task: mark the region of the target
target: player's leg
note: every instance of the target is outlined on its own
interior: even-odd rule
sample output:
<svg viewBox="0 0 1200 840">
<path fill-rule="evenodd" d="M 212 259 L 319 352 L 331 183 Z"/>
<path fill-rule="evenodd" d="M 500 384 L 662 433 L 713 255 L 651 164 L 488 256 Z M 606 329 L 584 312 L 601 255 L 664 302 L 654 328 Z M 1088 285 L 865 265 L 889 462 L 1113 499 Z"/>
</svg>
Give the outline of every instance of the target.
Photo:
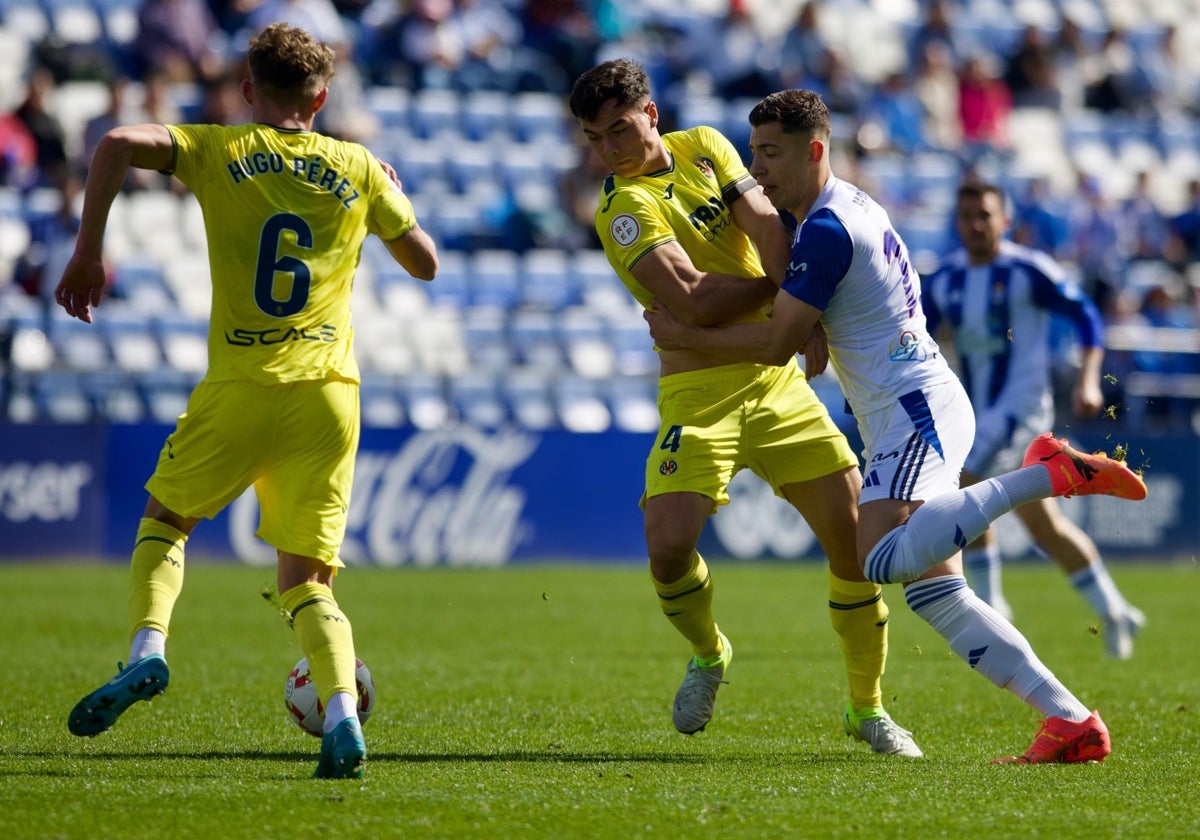
<svg viewBox="0 0 1200 840">
<path fill-rule="evenodd" d="M 732 657 L 732 646 L 719 629 L 713 614 L 713 582 L 707 565 L 695 548 L 704 526 L 718 505 L 728 503 L 727 486 L 733 474 L 740 431 L 741 399 L 729 395 L 741 393 L 755 366 L 737 365 L 712 371 L 702 370 L 662 377 L 659 384 L 659 408 L 662 424 L 646 463 L 643 513 L 650 577 L 663 614 L 690 645 L 692 654 L 672 706 L 675 729 L 688 735 L 703 730 L 712 717 L 716 695 Z"/>
<path fill-rule="evenodd" d="M 857 505 L 862 481 L 857 456 L 805 379 L 795 362 L 759 375 L 763 394 L 752 403 L 757 407 L 747 422 L 746 463 L 801 514 L 818 540 L 827 559 L 829 571 L 829 616 L 841 643 L 850 696 L 841 720 L 847 733 L 870 744 L 875 752 L 920 757 L 922 753 L 910 733 L 893 722 L 883 708 L 881 682 L 887 657 L 888 611 L 880 586 L 863 578 L 856 550 Z"/>
<path fill-rule="evenodd" d="M 246 411 L 225 389 L 201 382 L 190 397 L 188 407 L 161 450 L 155 471 L 146 486 L 151 495 L 139 525 L 131 557 L 128 611 L 131 640 L 127 665 L 119 666 L 119 673 L 103 686 L 81 699 L 68 718 L 69 731 L 78 735 L 95 735 L 110 728 L 124 711 L 137 700 L 147 700 L 165 691 L 170 677 L 164 652 L 172 611 L 183 585 L 185 541 L 200 518 L 212 515 L 244 489 L 249 480 L 243 457 L 249 453 L 226 441 L 226 429 L 230 425 L 237 441 L 249 434 L 242 425 Z"/>
<path fill-rule="evenodd" d="M 1110 575 L 1095 544 L 1088 535 L 1065 515 L 1054 499 L 1043 499 L 1018 507 L 1016 512 L 1034 540 L 1061 568 L 1071 584 L 1101 618 L 1105 626 L 1106 651 L 1115 658 L 1128 659 L 1133 653 L 1133 637 L 1145 622 L 1144 615 L 1125 600 Z"/>
<path fill-rule="evenodd" d="M 840 640 L 849 685 L 850 697 L 842 720 L 847 734 L 869 743 L 875 752 L 913 757 L 923 756 L 911 733 L 894 723 L 884 708 L 881 684 L 887 658 L 889 613 L 880 585 L 867 581 L 862 575 L 856 552 L 857 502 L 862 476 L 856 466 L 814 480 L 789 484 L 782 488 L 783 494 L 808 523 L 826 555 L 828 566 L 830 621 Z"/>
<path fill-rule="evenodd" d="M 962 554 L 965 574 L 977 596 L 1011 621 L 1012 610 L 1003 593 L 1002 582 L 1002 558 L 999 545 L 993 529 L 989 527 L 982 535 L 968 544 Z M 979 477 L 965 468 L 961 478 L 961 485 L 965 487 L 978 483 Z"/>
<path fill-rule="evenodd" d="M 264 475 L 254 484 L 262 513 L 258 536 L 278 550 L 278 580 L 280 598 L 310 669 L 325 715 L 321 754 L 315 776 L 334 778 L 361 777 L 366 749 L 357 715 L 356 652 L 351 624 L 333 594 L 332 582 L 338 568 L 343 566 L 339 553 L 345 532 L 359 432 L 358 387 L 354 383 L 314 381 L 290 386 L 286 409 L 281 412 Z"/>
<path fill-rule="evenodd" d="M 973 432 L 973 416 L 962 389 L 952 388 L 932 396 L 932 402 L 911 399 L 897 410 L 860 422 L 870 463 L 878 481 L 864 487 L 859 517 L 859 553 L 868 565 L 872 559 L 888 561 L 893 555 L 879 551 L 881 545 L 897 541 L 931 546 L 943 535 L 924 532 L 949 527 L 956 536 L 948 540 L 942 558 L 921 571 L 920 579 L 907 583 L 904 596 L 911 609 L 946 639 L 952 650 L 994 684 L 1012 691 L 1047 717 L 1047 727 L 1022 758 L 1033 762 L 1101 760 L 1109 753 L 1108 734 L 1098 716 L 1089 712 L 1036 657 L 1027 641 L 1012 624 L 976 596 L 966 584 L 957 548 L 980 535 L 991 520 L 978 511 L 982 524 L 967 526 L 920 514 L 941 499 L 971 492 L 955 490 Z M 976 533 L 963 533 L 976 526 Z"/>
<path fill-rule="evenodd" d="M 968 487 L 927 496 L 928 500 L 912 512 L 910 520 L 877 537 L 863 563 L 866 578 L 882 583 L 912 581 L 983 535 L 993 521 L 1018 506 L 1052 496 L 1106 494 L 1137 500 L 1145 497 L 1145 485 L 1124 463 L 1100 454 L 1083 454 L 1046 434 L 1035 439 L 1027 452 L 1024 467 Z M 953 439 L 939 437 L 935 428 L 918 426 L 899 450 L 892 453 L 891 460 L 877 467 L 895 476 L 897 469 L 917 475 L 925 464 L 937 464 L 943 456 L 939 450 Z M 967 422 L 969 407 L 947 405 L 939 410 Z M 952 422 L 942 425 L 961 435 Z M 887 518 L 873 517 L 874 521 L 885 522 Z"/>
</svg>

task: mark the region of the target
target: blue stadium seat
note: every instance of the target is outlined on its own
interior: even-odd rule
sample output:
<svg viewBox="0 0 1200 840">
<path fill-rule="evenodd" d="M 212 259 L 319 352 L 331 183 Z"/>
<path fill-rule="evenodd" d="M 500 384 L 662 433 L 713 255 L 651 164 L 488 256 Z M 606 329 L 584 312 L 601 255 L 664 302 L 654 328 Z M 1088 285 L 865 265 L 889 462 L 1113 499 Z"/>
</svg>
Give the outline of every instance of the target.
<svg viewBox="0 0 1200 840">
<path fill-rule="evenodd" d="M 449 136 L 461 134 L 459 116 L 463 106 L 460 95 L 456 91 L 445 89 L 424 89 L 412 96 L 409 105 L 410 122 L 414 131 L 418 137 L 428 140 L 436 140 L 440 143 L 446 143 Z"/>
<path fill-rule="evenodd" d="M 551 380 L 544 371 L 526 368 L 514 368 L 501 383 L 501 390 L 508 403 L 511 414 L 518 426 L 531 431 L 542 431 L 560 428 L 558 414 L 551 395 Z"/>
<path fill-rule="evenodd" d="M 507 329 L 507 312 L 495 307 L 469 307 L 464 314 L 464 339 L 471 368 L 495 376 L 504 376 L 513 365 L 516 357 L 509 340 Z"/>
<path fill-rule="evenodd" d="M 363 425 L 369 428 L 398 428 L 404 426 L 407 421 L 406 413 L 397 382 L 390 376 L 363 371 L 360 388 L 360 408 Z"/>
<path fill-rule="evenodd" d="M 466 94 L 462 101 L 461 127 L 468 140 L 476 142 L 493 142 L 511 137 L 513 102 L 508 94 L 497 91 L 478 90 Z"/>
<path fill-rule="evenodd" d="M 468 280 L 470 305 L 475 306 L 492 306 L 507 310 L 515 309 L 520 300 L 521 290 L 521 279 L 518 255 L 513 251 L 494 249 L 482 249 L 474 253 L 469 259 Z"/>
<path fill-rule="evenodd" d="M 559 338 L 572 370 L 579 375 L 591 378 L 605 378 L 613 375 L 615 368 L 615 354 L 606 321 L 601 314 L 583 306 L 573 306 L 562 312 L 558 320 Z"/>
<path fill-rule="evenodd" d="M 449 400 L 460 420 L 481 428 L 496 428 L 507 424 L 510 420 L 509 411 L 495 377 L 483 371 L 471 370 L 457 376 L 449 377 L 448 384 Z"/>
<path fill-rule="evenodd" d="M 568 373 L 560 377 L 556 382 L 555 395 L 556 405 L 561 423 L 568 431 L 594 433 L 607 431 L 612 426 L 612 414 L 596 380 L 594 380 Z"/>
<path fill-rule="evenodd" d="M 554 317 L 551 313 L 532 310 L 516 310 L 511 316 L 509 330 L 511 345 L 520 364 L 550 373 L 560 373 L 565 367 L 565 357 L 559 341 Z"/>
<path fill-rule="evenodd" d="M 520 304 L 524 307 L 560 311 L 581 301 L 574 277 L 570 270 L 569 254 L 564 249 L 536 248 L 525 253 L 521 259 L 520 273 L 521 277 Z"/>
<path fill-rule="evenodd" d="M 416 427 L 423 430 L 443 428 L 454 416 L 446 395 L 443 381 L 441 375 L 419 372 L 415 372 L 402 378 L 400 385 L 404 406 L 411 423 Z"/>
<path fill-rule="evenodd" d="M 653 376 L 614 376 L 606 380 L 606 393 L 615 427 L 623 431 L 639 433 L 654 433 L 659 427 L 660 420 L 657 402 L 657 378 Z"/>
</svg>

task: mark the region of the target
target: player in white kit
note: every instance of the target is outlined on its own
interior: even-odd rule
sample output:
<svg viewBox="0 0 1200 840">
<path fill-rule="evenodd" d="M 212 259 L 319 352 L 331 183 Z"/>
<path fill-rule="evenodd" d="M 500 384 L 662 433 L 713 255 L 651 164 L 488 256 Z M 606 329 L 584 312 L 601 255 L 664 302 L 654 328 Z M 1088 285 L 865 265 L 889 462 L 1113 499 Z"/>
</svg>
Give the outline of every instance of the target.
<svg viewBox="0 0 1200 840">
<path fill-rule="evenodd" d="M 1051 313 L 1072 324 L 1080 344 L 1080 363 L 1070 397 L 1075 417 L 1094 418 L 1104 406 L 1100 383 L 1103 355 L 1103 321 L 1093 302 L 1051 257 L 1003 238 L 1010 224 L 1004 196 L 998 185 L 971 179 L 957 190 L 955 224 L 963 247 L 948 255 L 934 274 L 923 278 L 923 303 L 930 335 L 950 338 L 956 351 L 958 372 L 975 410 L 976 436 L 963 470 L 963 485 L 1020 467 L 1025 449 L 1039 433 L 1054 426 L 1054 404 L 1051 377 Z M 1022 505 L 1014 511 L 1038 546 L 1059 565 L 1071 584 L 1102 619 L 1107 653 L 1124 660 L 1133 654 L 1133 637 L 1145 623 L 1145 616 L 1123 598 L 1090 537 L 1064 514 L 1053 497 Z M 1001 550 L 991 528 L 963 551 L 964 567 L 977 595 L 1011 620 L 1013 614 L 1001 588 Z"/>
<path fill-rule="evenodd" d="M 688 347 L 728 359 L 783 364 L 803 349 L 818 319 L 827 333 L 829 356 L 865 442 L 865 465 L 857 542 L 865 576 L 880 583 L 903 582 L 908 605 L 947 640 L 952 650 L 995 685 L 1010 690 L 1044 716 L 1041 729 L 1025 754 L 996 761 L 1031 763 L 1102 761 L 1111 751 L 1110 736 L 1098 713 L 1087 709 L 1036 656 L 1022 634 L 972 592 L 963 576 L 959 550 L 986 530 L 990 522 L 1017 505 L 1053 495 L 1109 494 L 1132 499 L 1145 498 L 1146 486 L 1123 462 L 1081 453 L 1047 434 L 1034 439 L 1023 468 L 960 490 L 957 481 L 974 436 L 974 415 L 965 391 L 927 331 L 920 302 L 921 282 L 885 211 L 861 190 L 833 176 L 828 159 L 831 133 L 828 109 L 812 91 L 791 90 L 769 95 L 750 111 L 752 173 L 772 203 L 798 220 L 788 269 L 769 321 L 710 328 L 686 326 L 661 309 L 645 313 L 656 342 L 663 347 Z"/>
</svg>

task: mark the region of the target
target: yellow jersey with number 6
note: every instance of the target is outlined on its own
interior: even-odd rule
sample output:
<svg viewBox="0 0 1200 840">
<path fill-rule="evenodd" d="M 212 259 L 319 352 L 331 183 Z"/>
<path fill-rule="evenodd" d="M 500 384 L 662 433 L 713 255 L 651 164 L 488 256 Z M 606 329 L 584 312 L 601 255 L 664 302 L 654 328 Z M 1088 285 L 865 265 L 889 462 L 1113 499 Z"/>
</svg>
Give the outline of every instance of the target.
<svg viewBox="0 0 1200 840">
<path fill-rule="evenodd" d="M 365 147 L 308 131 L 281 129 L 259 123 L 236 126 L 192 124 L 168 126 L 175 145 L 174 175 L 194 192 L 203 211 L 212 279 L 212 302 L 208 342 L 208 381 L 248 380 L 264 384 L 327 379 L 358 381 L 359 375 L 352 348 L 350 298 L 363 240 L 371 232 L 388 242 L 406 234 L 416 224 L 412 205 Z"/>
</svg>

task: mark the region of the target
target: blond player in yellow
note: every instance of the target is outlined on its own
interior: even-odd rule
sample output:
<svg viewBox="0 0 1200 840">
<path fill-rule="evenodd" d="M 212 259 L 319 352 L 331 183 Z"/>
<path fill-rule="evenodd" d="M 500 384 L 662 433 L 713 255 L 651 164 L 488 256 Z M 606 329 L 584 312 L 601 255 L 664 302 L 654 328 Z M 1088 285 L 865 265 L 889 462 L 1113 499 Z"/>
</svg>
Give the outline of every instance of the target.
<svg viewBox="0 0 1200 840">
<path fill-rule="evenodd" d="M 713 580 L 696 546 L 707 518 L 728 501 L 727 486 L 735 473 L 748 467 L 798 510 L 813 530 L 829 560 L 829 616 L 842 644 L 851 697 L 842 720 L 847 733 L 870 744 L 875 752 L 913 757 L 923 756 L 911 734 L 893 722 L 883 707 L 880 684 L 886 659 L 888 611 L 879 586 L 864 579 L 855 552 L 858 492 L 862 481 L 855 455 L 808 384 L 795 359 L 781 369 L 757 364 L 733 364 L 701 353 L 660 349 L 659 407 L 661 426 L 647 462 L 643 512 L 651 578 L 664 614 L 691 645 L 693 654 L 673 704 L 674 727 L 688 735 L 703 730 L 712 718 L 716 693 L 732 660 L 732 646 L 713 618 Z M 594 67 L 575 81 L 569 105 L 593 151 L 611 168 L 596 214 L 596 227 L 614 270 L 643 307 L 665 307 L 685 322 L 700 325 L 763 320 L 786 270 L 789 239 L 777 213 L 725 137 L 707 126 L 660 135 L 657 112 L 643 68 L 620 58 Z M 811 372 L 824 368 L 823 345 L 813 341 L 805 351 Z"/>
<path fill-rule="evenodd" d="M 418 225 L 391 167 L 375 159 L 365 148 L 312 132 L 314 117 L 327 100 L 334 51 L 298 29 L 275 23 L 251 41 L 243 95 L 252 108 L 253 123 L 234 127 L 211 125 L 137 125 L 113 129 L 100 142 L 90 167 L 77 246 L 55 294 L 68 314 L 90 323 L 103 289 L 102 241 L 108 213 L 130 166 L 173 173 L 197 195 L 204 214 L 213 287 L 208 346 L 209 368 L 160 454 L 132 554 L 129 615 L 132 637 L 128 663 L 107 683 L 83 698 L 68 716 L 71 733 L 90 737 L 108 729 L 129 706 L 164 692 L 170 679 L 164 649 L 172 610 L 183 583 L 185 541 L 200 519 L 212 517 L 252 485 L 262 510 L 258 535 L 278 550 L 278 589 L 325 706 L 325 725 L 316 777 L 360 777 L 367 752 L 356 712 L 355 651 L 350 624 L 331 592 L 346 522 L 359 429 L 358 371 L 352 351 L 350 292 L 362 242 L 369 232 L 383 238 L 394 259 L 415 277 L 432 280 L 439 264 L 433 242 Z"/>
</svg>

